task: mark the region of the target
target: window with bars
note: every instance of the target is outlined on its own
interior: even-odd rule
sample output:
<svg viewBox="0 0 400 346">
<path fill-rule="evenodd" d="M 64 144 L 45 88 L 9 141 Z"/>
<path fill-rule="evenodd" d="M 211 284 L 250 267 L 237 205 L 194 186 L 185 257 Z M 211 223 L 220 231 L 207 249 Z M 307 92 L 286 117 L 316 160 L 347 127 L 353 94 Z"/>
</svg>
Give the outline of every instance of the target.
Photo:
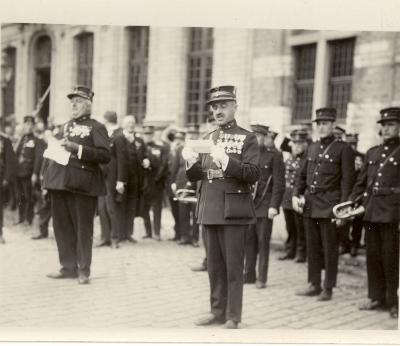
<svg viewBox="0 0 400 346">
<path fill-rule="evenodd" d="M 138 123 L 142 123 L 146 113 L 147 95 L 147 77 L 148 61 L 149 39 L 149 27 L 143 27 L 135 26 L 127 28 L 128 36 L 128 82 L 127 109 L 127 113 L 135 116 Z"/>
<path fill-rule="evenodd" d="M 91 33 L 83 33 L 77 36 L 76 35 L 77 47 L 77 84 L 86 86 L 92 88 L 93 62 L 93 55 L 94 35 Z"/>
<path fill-rule="evenodd" d="M 16 62 L 16 48 L 10 47 L 2 51 L 2 57 L 5 61 L 5 63 L 8 67 L 7 71 L 1 71 L 2 74 L 6 74 L 1 78 L 4 78 L 3 93 L 3 116 L 7 116 L 13 114 L 15 110 L 15 84 Z"/>
<path fill-rule="evenodd" d="M 312 119 L 312 109 L 314 85 L 316 53 L 316 44 L 305 45 L 294 47 L 295 69 L 293 113 L 292 123 L 300 123 L 304 121 Z"/>
<path fill-rule="evenodd" d="M 353 70 L 353 62 L 355 41 L 354 37 L 349 39 L 344 39 L 332 41 L 329 42 L 330 66 L 329 73 L 328 96 L 328 105 L 337 109 L 337 117 L 338 121 L 346 119 L 347 111 L 347 106 L 351 99 L 352 80 Z"/>
<path fill-rule="evenodd" d="M 188 72 L 187 83 L 187 102 L 186 123 L 202 123 L 206 122 L 207 116 L 209 110 L 206 104 L 207 98 L 207 90 L 211 87 L 212 77 L 213 53 L 213 28 L 191 28 L 189 34 Z"/>
</svg>

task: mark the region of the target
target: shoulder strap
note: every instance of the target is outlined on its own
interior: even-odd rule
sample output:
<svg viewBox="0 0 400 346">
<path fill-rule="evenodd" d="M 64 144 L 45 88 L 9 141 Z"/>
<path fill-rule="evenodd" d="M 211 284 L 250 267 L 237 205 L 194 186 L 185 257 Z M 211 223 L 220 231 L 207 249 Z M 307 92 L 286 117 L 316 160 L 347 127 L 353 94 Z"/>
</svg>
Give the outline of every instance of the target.
<svg viewBox="0 0 400 346">
<path fill-rule="evenodd" d="M 312 175 L 313 177 L 313 181 L 314 181 L 316 170 L 317 172 L 318 167 L 318 163 L 320 163 L 321 162 L 323 157 L 327 154 L 329 150 L 333 145 L 335 143 L 339 141 L 336 139 L 335 139 L 326 147 L 321 156 L 317 159 L 317 163 L 316 167 L 315 167 Z"/>
</svg>

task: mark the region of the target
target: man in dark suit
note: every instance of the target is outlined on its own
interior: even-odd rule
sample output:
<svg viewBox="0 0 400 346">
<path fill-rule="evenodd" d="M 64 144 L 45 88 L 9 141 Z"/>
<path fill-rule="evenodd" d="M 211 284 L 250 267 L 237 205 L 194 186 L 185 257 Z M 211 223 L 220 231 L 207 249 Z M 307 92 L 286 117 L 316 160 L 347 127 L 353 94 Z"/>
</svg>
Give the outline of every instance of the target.
<svg viewBox="0 0 400 346">
<path fill-rule="evenodd" d="M 363 310 L 371 310 L 389 308 L 390 316 L 398 319 L 399 261 L 400 195 L 400 107 L 392 107 L 381 110 L 381 119 L 377 121 L 381 126 L 381 135 L 383 139 L 383 143 L 369 149 L 366 154 L 364 164 L 349 199 L 355 201 L 362 198 L 361 202 L 365 209 L 364 220 L 367 257 L 368 293 L 370 300 L 359 307 Z"/>
<path fill-rule="evenodd" d="M 24 116 L 24 133 L 17 147 L 16 152 L 18 162 L 17 171 L 17 179 L 19 215 L 18 220 L 16 224 L 23 223 L 31 225 L 33 220 L 34 214 L 33 186 L 38 180 L 38 173 L 40 169 L 40 164 L 37 162 L 40 161 L 43 154 L 43 147 L 39 142 L 38 138 L 33 133 L 35 122 L 35 118 L 30 115 Z"/>
<path fill-rule="evenodd" d="M 134 226 L 134 218 L 138 215 L 139 202 L 141 197 L 143 182 L 143 169 L 149 167 L 150 162 L 146 157 L 146 146 L 143 140 L 136 135 L 135 130 L 136 123 L 134 115 L 124 116 L 122 133 L 116 136 L 114 140 L 113 159 L 116 163 L 113 172 L 111 172 L 114 187 L 112 192 L 108 197 L 112 199 L 113 209 L 115 212 L 115 219 L 117 231 L 118 241 L 126 240 L 133 243 L 138 242 L 133 238 Z"/>
<path fill-rule="evenodd" d="M 187 162 L 187 175 L 189 180 L 194 182 L 201 181 L 197 211 L 197 222 L 205 227 L 207 234 L 207 263 L 211 293 L 211 314 L 205 318 L 198 321 L 198 325 L 207 325 L 225 323 L 225 328 L 236 329 L 241 321 L 243 292 L 243 273 L 245 234 L 249 224 L 255 223 L 256 219 L 250 188 L 259 178 L 260 172 L 258 165 L 259 159 L 259 150 L 257 140 L 254 134 L 238 126 L 235 119 L 235 115 L 237 108 L 235 86 L 223 86 L 210 89 L 208 102 L 215 118 L 218 129 L 207 136 L 213 143 L 209 154 L 199 154 L 187 146 L 181 153 Z"/>
<path fill-rule="evenodd" d="M 268 275 L 270 242 L 274 217 L 278 215 L 285 188 L 284 164 L 282 153 L 275 147 L 274 142 L 277 135 L 266 126 L 260 125 L 253 125 L 252 128 L 257 138 L 260 151 L 259 166 L 261 171 L 261 175 L 254 187 L 253 194 L 257 220 L 256 224 L 250 225 L 246 233 L 245 267 L 244 278 L 244 283 L 256 283 L 256 288 L 261 289 L 266 287 Z M 256 275 L 256 271 L 257 255 L 258 257 L 258 275 Z"/>
<path fill-rule="evenodd" d="M 16 168 L 17 160 L 10 139 L 4 134 L 0 133 L 0 244 L 4 244 L 5 240 L 3 236 L 3 211 L 4 207 L 3 198 L 4 194 L 2 189 L 7 186 L 13 177 L 16 173 Z"/>
<path fill-rule="evenodd" d="M 310 285 L 307 289 L 297 292 L 298 295 L 309 296 L 319 295 L 318 301 L 325 301 L 330 300 L 336 283 L 338 267 L 338 241 L 337 226 L 343 226 L 342 220 L 337 220 L 336 226 L 332 221 L 333 208 L 336 204 L 347 201 L 354 182 L 354 153 L 350 146 L 334 136 L 334 129 L 336 118 L 336 108 L 321 108 L 316 111 L 316 119 L 314 119 L 320 139 L 309 146 L 306 159 L 301 169 L 294 189 L 293 206 L 294 210 L 301 211 L 299 196 L 304 195 L 305 199 L 304 214 L 307 233 L 308 281 Z M 325 268 L 325 276 L 323 289 L 321 293 L 321 276 L 322 268 Z"/>
<path fill-rule="evenodd" d="M 106 111 L 103 117 L 105 125 L 110 141 L 111 154 L 112 152 L 110 163 L 101 165 L 101 166 L 106 182 L 107 196 L 98 196 L 98 211 L 101 228 L 101 241 L 96 245 L 97 247 L 110 246 L 113 248 L 118 248 L 119 237 L 117 235 L 117 230 L 112 228 L 115 223 L 115 211 L 113 198 L 115 189 L 115 174 L 114 174 L 116 162 L 115 157 L 114 140 L 116 136 L 122 132 L 122 130 L 118 124 L 118 117 L 116 111 Z"/>
<path fill-rule="evenodd" d="M 146 156 L 150 162 L 149 166 L 144 169 L 144 211 L 143 215 L 146 232 L 145 238 L 152 238 L 152 226 L 150 216 L 150 208 L 153 212 L 154 239 L 161 242 L 161 220 L 163 195 L 166 181 L 168 174 L 168 152 L 163 144 L 157 144 L 154 139 L 154 127 L 150 125 L 145 125 L 143 128 L 143 139 L 146 145 Z"/>
<path fill-rule="evenodd" d="M 304 163 L 309 139 L 307 131 L 303 130 L 294 130 L 291 134 L 291 155 L 285 162 L 285 174 L 286 186 L 285 193 L 283 198 L 282 205 L 288 235 L 288 239 L 286 243 L 286 252 L 279 260 L 295 259 L 296 263 L 302 263 L 306 261 L 306 240 L 304 224 L 302 215 L 294 210 L 292 203 L 293 191 L 295 184 L 296 178 L 299 172 L 300 168 Z"/>
<path fill-rule="evenodd" d="M 66 165 L 51 160 L 44 174 L 43 188 L 50 192 L 54 231 L 58 249 L 61 268 L 59 272 L 48 274 L 50 278 L 57 279 L 78 277 L 79 284 L 89 284 L 92 255 L 93 231 L 93 224 L 98 196 L 106 194 L 105 180 L 100 165 L 110 162 L 110 151 L 108 134 L 104 125 L 91 118 L 92 101 L 94 94 L 87 86 L 76 86 L 71 94 L 67 95 L 71 102 L 72 119 L 63 126 L 59 134 L 61 139 L 60 143 L 70 155 Z"/>
</svg>

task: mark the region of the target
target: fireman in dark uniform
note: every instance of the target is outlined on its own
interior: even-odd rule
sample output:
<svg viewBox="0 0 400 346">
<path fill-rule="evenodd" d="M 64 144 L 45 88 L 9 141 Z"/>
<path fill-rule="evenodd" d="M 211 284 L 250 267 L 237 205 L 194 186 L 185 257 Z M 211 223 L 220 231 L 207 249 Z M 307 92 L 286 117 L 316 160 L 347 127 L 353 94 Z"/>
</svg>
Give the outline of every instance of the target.
<svg viewBox="0 0 400 346">
<path fill-rule="evenodd" d="M 145 238 L 152 238 L 152 228 L 154 227 L 154 239 L 161 242 L 161 237 L 160 233 L 161 229 L 161 224 L 162 206 L 165 184 L 168 174 L 168 153 L 165 147 L 156 143 L 154 140 L 154 127 L 147 125 L 143 127 L 143 139 L 146 145 L 146 156 L 150 162 L 150 166 L 145 169 L 144 174 L 144 189 L 143 193 L 144 199 L 144 208 L 143 215 L 146 233 Z M 153 227 L 150 218 L 150 208 L 153 212 Z"/>
<path fill-rule="evenodd" d="M 305 160 L 309 137 L 307 132 L 303 130 L 294 130 L 291 134 L 291 156 L 285 161 L 285 172 L 286 188 L 282 204 L 288 236 L 286 254 L 278 259 L 280 260 L 295 259 L 296 263 L 302 263 L 306 261 L 306 238 L 304 224 L 302 215 L 294 210 L 292 203 L 293 191 L 296 179 L 300 169 Z"/>
<path fill-rule="evenodd" d="M 333 131 L 336 118 L 336 108 L 321 108 L 316 111 L 316 126 L 320 139 L 309 146 L 306 160 L 300 170 L 294 191 L 293 206 L 296 211 L 300 211 L 299 198 L 303 194 L 305 198 L 304 214 L 307 233 L 308 281 L 310 285 L 307 289 L 297 292 L 298 295 L 311 296 L 319 295 L 318 300 L 322 301 L 331 300 L 333 289 L 336 284 L 338 265 L 338 236 L 336 227 L 343 224 L 342 219 L 332 224 L 333 208 L 336 204 L 347 201 L 354 182 L 354 153 L 350 146 L 341 140 L 335 138 Z M 323 288 L 321 293 L 321 272 L 325 267 L 325 276 Z"/>
<path fill-rule="evenodd" d="M 105 126 L 90 117 L 92 101 L 94 94 L 90 89 L 84 86 L 76 86 L 72 93 L 68 94 L 72 107 L 72 119 L 63 126 L 60 132 L 61 144 L 70 154 L 69 161 L 65 166 L 51 160 L 44 174 L 43 188 L 48 190 L 50 194 L 54 231 L 58 249 L 61 268 L 59 272 L 48 274 L 48 277 L 56 279 L 78 277 L 79 284 L 88 284 L 92 257 L 93 229 L 93 223 L 97 202 L 97 196 L 106 194 L 105 181 L 100 166 L 109 162 L 110 156 L 109 138 Z"/>
<path fill-rule="evenodd" d="M 253 194 L 257 220 L 256 224 L 250 225 L 246 233 L 245 263 L 244 280 L 245 283 L 252 283 L 256 282 L 256 288 L 265 288 L 268 276 L 269 258 L 270 242 L 273 224 L 273 218 L 278 215 L 285 188 L 285 171 L 282 153 L 275 147 L 274 143 L 277 133 L 270 131 L 267 126 L 259 125 L 253 125 L 252 128 L 258 140 L 260 152 L 259 161 L 259 166 L 261 171 L 261 175 L 254 188 Z M 258 257 L 258 275 L 256 275 L 257 255 Z"/>
<path fill-rule="evenodd" d="M 43 153 L 41 150 L 42 146 L 38 144 L 39 140 L 33 133 L 35 122 L 35 118 L 30 115 L 24 116 L 24 133 L 17 147 L 16 152 L 18 162 L 17 171 L 17 180 L 19 213 L 19 217 L 16 224 L 23 223 L 31 225 L 33 220 L 34 214 L 33 186 L 38 180 L 38 174 L 41 166 L 38 163 Z"/>
<path fill-rule="evenodd" d="M 187 174 L 190 181 L 201 181 L 197 207 L 197 222 L 205 227 L 207 234 L 207 264 L 211 293 L 210 301 L 211 305 L 211 314 L 205 318 L 198 321 L 198 325 L 203 325 L 217 324 L 226 322 L 225 328 L 232 329 L 238 328 L 242 313 L 243 285 L 243 273 L 245 238 L 245 234 L 249 224 L 255 223 L 256 219 L 250 188 L 259 178 L 260 172 L 258 165 L 259 161 L 259 150 L 257 140 L 254 134 L 238 126 L 234 117 L 237 109 L 235 88 L 231 86 L 223 86 L 210 89 L 208 102 L 214 115 L 218 128 L 206 137 L 214 142 L 210 153 L 200 155 L 187 147 L 181 152 L 187 163 Z"/>
<path fill-rule="evenodd" d="M 4 206 L 3 195 L 4 197 L 3 188 L 8 185 L 12 178 L 16 173 L 16 169 L 17 159 L 13 149 L 11 141 L 4 134 L 0 133 L 0 244 L 4 244 L 5 240 L 3 236 L 3 212 Z"/>
<path fill-rule="evenodd" d="M 400 108 L 392 107 L 381 110 L 381 119 L 377 121 L 381 126 L 382 144 L 375 146 L 368 150 L 365 157 L 365 161 L 351 195 L 350 200 L 354 201 L 362 195 L 362 203 L 365 209 L 364 218 L 367 261 L 368 287 L 368 295 L 370 301 L 360 306 L 360 309 L 367 310 L 379 309 L 385 307 L 389 308 L 390 314 L 393 318 L 398 318 L 399 261 L 399 238 L 400 202 Z"/>
</svg>

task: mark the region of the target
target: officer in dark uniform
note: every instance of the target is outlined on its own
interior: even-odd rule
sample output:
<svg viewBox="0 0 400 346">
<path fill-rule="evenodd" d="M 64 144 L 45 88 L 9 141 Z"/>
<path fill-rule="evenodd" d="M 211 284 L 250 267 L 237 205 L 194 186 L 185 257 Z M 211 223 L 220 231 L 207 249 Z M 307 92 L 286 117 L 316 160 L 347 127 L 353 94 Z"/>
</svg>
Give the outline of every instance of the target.
<svg viewBox="0 0 400 346">
<path fill-rule="evenodd" d="M 399 261 L 399 238 L 400 202 L 400 107 L 395 107 L 381 109 L 381 119 L 377 121 L 381 126 L 383 143 L 368 150 L 365 157 L 365 161 L 349 200 L 355 201 L 362 195 L 362 203 L 365 209 L 364 219 L 367 258 L 368 294 L 370 301 L 359 307 L 364 310 L 371 310 L 388 307 L 393 318 L 398 318 Z"/>
<path fill-rule="evenodd" d="M 119 248 L 119 237 L 115 224 L 117 220 L 115 220 L 115 196 L 116 180 L 115 176 L 116 166 L 116 155 L 114 147 L 114 140 L 116 136 L 122 133 L 122 129 L 118 126 L 118 117 L 116 111 L 106 111 L 103 117 L 105 126 L 110 140 L 111 158 L 110 163 L 101 165 L 101 166 L 106 182 L 107 196 L 98 196 L 98 211 L 101 228 L 101 241 L 96 245 L 97 247 L 110 246 L 113 248 Z"/>
<path fill-rule="evenodd" d="M 337 221 L 336 225 L 332 221 L 333 214 L 332 209 L 336 204 L 347 201 L 354 182 L 354 153 L 350 146 L 341 140 L 335 138 L 333 131 L 336 118 L 336 110 L 332 108 L 321 108 L 316 111 L 316 124 L 320 139 L 309 146 L 306 160 L 300 170 L 294 191 L 293 206 L 296 211 L 301 210 L 299 197 L 304 194 L 305 199 L 304 214 L 307 233 L 308 281 L 311 285 L 306 289 L 298 292 L 297 295 L 312 296 L 319 295 L 318 300 L 324 301 L 332 299 L 332 291 L 336 284 L 338 265 L 338 236 L 336 226 L 342 226 L 342 220 Z M 321 293 L 321 269 L 325 267 L 325 277 L 323 290 Z"/>
<path fill-rule="evenodd" d="M 4 134 L 0 133 L 0 244 L 4 244 L 5 240 L 3 236 L 3 211 L 4 207 L 3 198 L 4 194 L 2 189 L 7 186 L 13 177 L 16 173 L 16 168 L 17 160 L 10 139 Z"/>
<path fill-rule="evenodd" d="M 303 130 L 294 130 L 291 134 L 291 156 L 285 161 L 285 170 L 286 188 L 282 204 L 288 235 L 286 254 L 278 259 L 281 260 L 292 259 L 296 258 L 296 263 L 302 263 L 306 261 L 306 238 L 304 224 L 302 215 L 294 210 L 292 203 L 293 191 L 295 184 L 296 178 L 299 172 L 300 168 L 304 163 L 306 156 L 306 152 L 308 144 L 308 133 Z"/>
<path fill-rule="evenodd" d="M 144 211 L 143 215 L 146 232 L 146 235 L 142 238 L 152 238 L 152 226 L 150 216 L 150 208 L 153 212 L 154 239 L 161 242 L 160 230 L 161 232 L 161 220 L 163 195 L 166 181 L 168 174 L 168 153 L 166 149 L 163 145 L 157 144 L 154 140 L 154 126 L 145 125 L 143 128 L 143 139 L 146 145 L 146 156 L 150 161 L 150 166 L 145 169 L 144 174 Z"/>
<path fill-rule="evenodd" d="M 335 126 L 334 129 L 333 134 L 334 132 L 334 137 L 337 139 L 344 140 L 346 133 L 345 129 L 343 129 L 343 128 L 339 126 Z"/>
<path fill-rule="evenodd" d="M 110 172 L 112 182 L 110 185 L 110 204 L 112 205 L 114 225 L 115 231 L 112 235 L 113 241 L 127 240 L 133 243 L 138 242 L 133 238 L 134 226 L 134 219 L 137 215 L 141 196 L 141 189 L 143 185 L 143 171 L 144 167 L 148 168 L 150 163 L 146 156 L 146 147 L 142 138 L 138 137 L 135 131 L 136 120 L 134 116 L 130 115 L 123 118 L 123 128 L 122 133 L 117 135 L 114 140 L 114 144 L 112 152 L 113 160 L 115 160 L 115 167 Z"/>
<path fill-rule="evenodd" d="M 41 159 L 43 152 L 41 151 L 42 147 L 38 142 L 39 141 L 33 132 L 35 123 L 35 118 L 30 115 L 24 116 L 24 133 L 17 147 L 16 152 L 18 162 L 17 171 L 18 205 L 19 203 L 19 217 L 16 224 L 23 223 L 32 224 L 34 213 L 33 188 L 33 183 L 36 183 L 38 179 L 38 168 L 40 169 L 40 164 L 37 163 Z"/>
<path fill-rule="evenodd" d="M 340 237 L 340 254 L 342 254 L 350 252 L 351 256 L 353 257 L 357 256 L 360 245 L 362 234 L 363 225 L 362 216 L 357 216 L 352 220 L 348 222 L 341 228 Z M 361 170 L 364 160 L 365 155 L 361 153 L 357 150 L 358 138 L 358 133 L 346 133 L 345 137 L 347 143 L 351 146 L 354 151 L 355 159 L 355 163 L 356 181 Z"/>
<path fill-rule="evenodd" d="M 238 324 L 241 320 L 243 291 L 243 273 L 245 234 L 249 224 L 255 223 L 256 217 L 250 187 L 259 179 L 260 171 L 258 166 L 259 160 L 259 150 L 256 138 L 254 134 L 238 126 L 234 118 L 237 109 L 235 88 L 231 86 L 223 86 L 210 89 L 208 102 L 214 115 L 218 129 L 210 133 L 207 137 L 215 143 L 212 147 L 210 154 L 199 154 L 187 147 L 181 152 L 187 163 L 187 174 L 190 181 L 201 181 L 197 211 L 197 222 L 205 227 L 207 234 L 207 263 L 211 293 L 211 315 L 199 321 L 197 325 L 206 325 L 222 323 L 226 322 L 225 327 L 229 329 L 238 328 Z"/>
<path fill-rule="evenodd" d="M 72 107 L 72 119 L 63 126 L 60 132 L 61 144 L 70 154 L 69 161 L 65 166 L 51 160 L 45 172 L 43 188 L 49 190 L 51 201 L 54 231 L 58 249 L 61 268 L 59 272 L 48 274 L 48 277 L 56 279 L 78 277 L 79 284 L 88 284 L 92 257 L 93 229 L 93 223 L 97 202 L 97 196 L 106 194 L 105 182 L 100 165 L 110 162 L 110 153 L 109 140 L 105 126 L 95 120 L 90 118 L 92 101 L 94 94 L 87 86 L 76 86 L 72 93 L 68 94 Z"/>
<path fill-rule="evenodd" d="M 246 233 L 245 267 L 244 278 L 244 283 L 251 283 L 256 282 L 256 288 L 265 288 L 268 275 L 269 258 L 270 242 L 273 224 L 273 218 L 278 215 L 285 188 L 284 165 L 282 153 L 275 147 L 274 143 L 277 133 L 270 131 L 267 126 L 259 125 L 253 125 L 252 128 L 257 138 L 260 150 L 259 165 L 261 171 L 261 175 L 254 187 L 253 194 L 257 220 L 256 224 L 250 225 Z M 258 273 L 256 281 L 256 272 L 257 254 L 258 256 Z"/>
</svg>

